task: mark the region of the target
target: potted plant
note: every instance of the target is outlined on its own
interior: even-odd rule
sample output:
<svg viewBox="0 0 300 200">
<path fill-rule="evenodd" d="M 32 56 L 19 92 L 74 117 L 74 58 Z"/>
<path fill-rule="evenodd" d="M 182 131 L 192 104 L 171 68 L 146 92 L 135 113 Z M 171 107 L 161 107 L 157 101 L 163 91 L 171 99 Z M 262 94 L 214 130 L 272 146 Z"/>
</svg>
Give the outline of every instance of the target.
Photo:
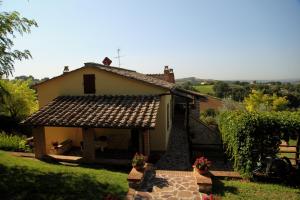
<svg viewBox="0 0 300 200">
<path fill-rule="evenodd" d="M 193 167 L 195 170 L 196 171 L 201 174 L 205 174 L 207 173 L 209 168 L 211 165 L 211 160 L 210 162 L 207 158 L 203 157 L 200 157 L 196 159 L 194 163 Z"/>
<path fill-rule="evenodd" d="M 138 171 L 140 171 L 144 169 L 145 164 L 146 160 L 144 155 L 140 153 L 136 153 L 133 158 L 132 162 L 132 166 Z"/>
</svg>

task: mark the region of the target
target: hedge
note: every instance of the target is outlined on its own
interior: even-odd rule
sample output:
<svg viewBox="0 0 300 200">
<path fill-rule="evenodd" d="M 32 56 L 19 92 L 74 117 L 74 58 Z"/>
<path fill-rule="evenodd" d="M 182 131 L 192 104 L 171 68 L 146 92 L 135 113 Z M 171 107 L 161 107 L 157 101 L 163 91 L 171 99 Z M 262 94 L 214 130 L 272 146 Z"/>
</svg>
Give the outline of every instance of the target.
<svg viewBox="0 0 300 200">
<path fill-rule="evenodd" d="M 295 137 L 300 131 L 300 112 L 291 112 L 287 111 L 279 112 L 258 112 L 232 111 L 227 111 L 220 114 L 218 123 L 223 142 L 226 149 L 227 155 L 229 155 L 234 162 L 234 168 L 242 174 L 246 176 L 250 177 L 258 159 L 258 155 L 252 150 L 257 150 L 261 153 L 263 153 L 265 145 L 270 143 L 270 139 L 277 135 L 282 139 L 288 140 L 291 137 Z M 272 144 L 274 149 L 278 148 L 279 143 Z"/>
<path fill-rule="evenodd" d="M 31 150 L 31 148 L 26 143 L 26 137 L 24 136 L 13 135 L 4 133 L 5 132 L 0 132 L 0 148 L 1 150 L 10 151 L 21 151 L 30 152 Z"/>
</svg>

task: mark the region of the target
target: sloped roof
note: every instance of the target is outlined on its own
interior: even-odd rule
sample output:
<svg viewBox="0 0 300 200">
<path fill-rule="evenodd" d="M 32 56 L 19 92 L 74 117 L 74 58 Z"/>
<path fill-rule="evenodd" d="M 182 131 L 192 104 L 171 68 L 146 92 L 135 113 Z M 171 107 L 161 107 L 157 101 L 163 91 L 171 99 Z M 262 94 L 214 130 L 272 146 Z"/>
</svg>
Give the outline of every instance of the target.
<svg viewBox="0 0 300 200">
<path fill-rule="evenodd" d="M 164 74 L 145 74 L 148 76 L 162 80 L 164 80 L 165 76 L 164 78 Z"/>
<path fill-rule="evenodd" d="M 120 96 L 60 96 L 58 97 L 22 122 L 24 124 L 36 126 L 53 126 L 76 127 L 105 128 L 154 128 L 155 126 L 160 100 L 160 96 L 126 96 Z"/>
<path fill-rule="evenodd" d="M 104 65 L 96 63 L 88 62 L 87 64 L 86 62 L 84 67 L 93 67 L 94 67 L 100 70 L 101 70 L 115 74 L 122 76 L 126 78 L 137 80 L 142 82 L 160 87 L 164 88 L 165 89 L 171 89 L 175 87 L 175 84 L 150 76 L 149 76 L 145 74 L 139 73 L 135 71 L 127 69 L 109 66 Z M 55 79 L 61 77 L 65 76 L 75 71 L 79 70 L 83 67 L 77 69 L 61 75 L 57 76 L 53 78 L 37 84 L 34 86 L 37 86 L 43 84 L 47 82 Z"/>
<path fill-rule="evenodd" d="M 175 87 L 175 84 L 170 83 L 166 81 L 144 74 L 134 71 L 121 68 L 107 66 L 96 63 L 85 63 L 85 66 L 95 66 L 102 70 L 109 72 L 110 72 L 129 78 L 134 79 L 148 83 L 154 85 L 168 89 L 173 89 L 171 88 Z"/>
</svg>

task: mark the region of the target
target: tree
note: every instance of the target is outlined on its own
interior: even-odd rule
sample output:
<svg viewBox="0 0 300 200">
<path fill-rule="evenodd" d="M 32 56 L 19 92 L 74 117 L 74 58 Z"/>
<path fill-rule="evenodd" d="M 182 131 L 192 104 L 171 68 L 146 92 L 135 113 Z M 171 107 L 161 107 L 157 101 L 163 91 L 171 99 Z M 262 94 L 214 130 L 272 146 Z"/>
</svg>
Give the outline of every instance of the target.
<svg viewBox="0 0 300 200">
<path fill-rule="evenodd" d="M 8 93 L 5 89 L 3 84 L 0 82 L 0 104 L 1 106 L 4 102 L 4 96 L 7 95 L 8 95 Z"/>
<path fill-rule="evenodd" d="M 287 97 L 279 97 L 275 94 L 272 95 L 272 96 L 268 94 L 264 94 L 262 91 L 252 90 L 252 92 L 249 96 L 244 99 L 244 102 L 246 110 L 250 112 L 257 111 L 281 111 L 286 109 L 289 102 L 288 101 L 286 98 Z"/>
<path fill-rule="evenodd" d="M 241 86 L 243 87 L 232 87 L 230 91 L 230 95 L 231 97 L 234 101 L 238 101 L 240 102 L 244 100 L 245 96 L 247 96 L 249 93 L 249 89 L 250 91 L 249 87 L 245 86 Z"/>
<path fill-rule="evenodd" d="M 215 93 L 216 96 L 220 98 L 222 98 L 226 97 L 229 91 L 229 89 L 230 89 L 228 84 L 224 82 L 220 81 L 219 81 L 215 83 L 213 87 L 213 89 Z"/>
<path fill-rule="evenodd" d="M 0 114 L 8 116 L 14 119 L 15 120 L 21 120 L 37 110 L 38 106 L 36 96 L 36 94 L 34 90 L 29 88 L 30 81 L 14 80 L 15 81 L 4 80 L 0 80 L 0 84 L 3 89 L 7 92 L 7 94 L 3 96 L 3 103 L 0 109 Z"/>
<path fill-rule="evenodd" d="M 42 81 L 42 80 L 37 79 L 32 76 L 33 75 L 25 76 L 27 75 L 23 75 L 21 76 L 17 76 L 16 75 L 15 80 L 21 80 L 25 81 L 30 80 L 30 87 L 31 87 L 36 84 Z M 43 81 L 45 79 L 44 77 Z"/>
<path fill-rule="evenodd" d="M 185 82 L 182 84 L 177 87 L 187 90 L 196 91 L 197 91 L 193 86 L 192 82 L 188 81 L 186 82 Z"/>
<path fill-rule="evenodd" d="M 3 75 L 7 77 L 13 73 L 14 69 L 14 61 L 19 60 L 28 59 L 32 57 L 28 49 L 22 51 L 13 49 L 14 44 L 12 39 L 16 37 L 16 33 L 22 35 L 25 33 L 30 33 L 32 26 L 37 27 L 36 21 L 25 18 L 20 16 L 19 12 L 13 11 L 15 12 L 1 12 L 0 15 L 0 79 Z M 1 6 L 1 0 L 0 3 Z"/>
</svg>

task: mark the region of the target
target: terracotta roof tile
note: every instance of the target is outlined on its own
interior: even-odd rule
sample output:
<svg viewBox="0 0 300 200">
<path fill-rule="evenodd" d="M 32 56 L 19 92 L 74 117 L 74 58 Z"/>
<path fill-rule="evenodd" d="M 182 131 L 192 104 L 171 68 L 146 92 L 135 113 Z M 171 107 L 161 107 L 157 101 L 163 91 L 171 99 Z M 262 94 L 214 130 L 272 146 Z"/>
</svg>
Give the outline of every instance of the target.
<svg viewBox="0 0 300 200">
<path fill-rule="evenodd" d="M 102 70 L 114 73 L 128 78 L 134 79 L 148 83 L 154 85 L 168 89 L 171 89 L 175 87 L 175 84 L 167 82 L 167 81 L 161 79 L 154 76 L 144 74 L 134 71 L 116 67 L 107 66 L 96 63 L 85 63 L 85 66 L 93 66 L 97 67 Z"/>
<path fill-rule="evenodd" d="M 106 66 L 98 63 L 88 62 L 89 63 L 85 63 L 84 67 L 81 67 L 72 71 L 60 75 L 52 78 L 48 80 L 35 84 L 34 87 L 41 85 L 61 77 L 63 77 L 81 69 L 85 67 L 94 67 L 100 70 L 103 70 L 112 73 L 122 76 L 126 78 L 138 80 L 143 82 L 146 83 L 170 90 L 175 88 L 175 84 L 165 81 L 162 77 L 149 74 L 144 74 L 131 70 L 122 68 L 110 66 Z"/>
<path fill-rule="evenodd" d="M 144 74 L 146 75 L 157 79 L 164 80 L 165 80 L 165 78 L 164 74 Z"/>
<path fill-rule="evenodd" d="M 159 108 L 160 98 L 159 96 L 60 96 L 58 97 L 22 122 L 23 124 L 41 126 L 54 126 L 77 127 L 110 128 L 154 128 L 157 114 Z"/>
</svg>

